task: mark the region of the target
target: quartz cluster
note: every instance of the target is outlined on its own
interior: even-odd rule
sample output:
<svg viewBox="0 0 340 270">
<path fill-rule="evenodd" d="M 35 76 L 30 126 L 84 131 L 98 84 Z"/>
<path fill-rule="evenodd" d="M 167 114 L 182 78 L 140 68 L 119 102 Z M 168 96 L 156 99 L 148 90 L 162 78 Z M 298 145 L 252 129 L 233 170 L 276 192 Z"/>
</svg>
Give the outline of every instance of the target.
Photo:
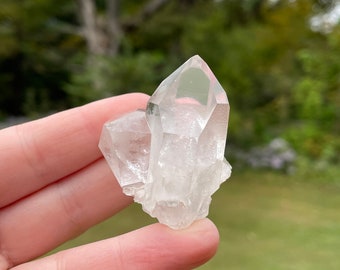
<svg viewBox="0 0 340 270">
<path fill-rule="evenodd" d="M 187 227 L 194 221 L 207 216 L 212 195 L 231 174 L 231 167 L 224 157 L 229 113 L 229 103 L 225 92 L 208 66 L 197 54 L 188 60 L 161 83 L 148 102 L 146 111 L 139 110 L 125 115 L 104 125 L 99 144 L 101 150 L 123 190 L 126 195 L 133 196 L 135 201 L 142 204 L 143 210 L 175 230 Z"/>
</svg>

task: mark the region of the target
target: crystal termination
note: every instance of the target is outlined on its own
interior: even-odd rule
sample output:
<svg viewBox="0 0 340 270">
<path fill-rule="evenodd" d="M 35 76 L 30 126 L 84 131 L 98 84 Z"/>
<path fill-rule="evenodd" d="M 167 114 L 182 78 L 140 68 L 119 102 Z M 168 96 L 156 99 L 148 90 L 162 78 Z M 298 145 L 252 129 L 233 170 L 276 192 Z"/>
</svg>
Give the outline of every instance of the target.
<svg viewBox="0 0 340 270">
<path fill-rule="evenodd" d="M 230 177 L 231 167 L 224 157 L 229 114 L 229 103 L 225 92 L 208 66 L 197 54 L 191 58 L 181 66 L 162 82 L 149 100 L 146 111 L 139 110 L 125 115 L 104 125 L 99 144 L 101 150 L 123 190 L 126 195 L 133 196 L 135 201 L 142 204 L 143 210 L 163 223 L 174 229 L 179 229 L 187 227 L 194 221 L 207 216 L 212 195 L 226 179 Z"/>
</svg>

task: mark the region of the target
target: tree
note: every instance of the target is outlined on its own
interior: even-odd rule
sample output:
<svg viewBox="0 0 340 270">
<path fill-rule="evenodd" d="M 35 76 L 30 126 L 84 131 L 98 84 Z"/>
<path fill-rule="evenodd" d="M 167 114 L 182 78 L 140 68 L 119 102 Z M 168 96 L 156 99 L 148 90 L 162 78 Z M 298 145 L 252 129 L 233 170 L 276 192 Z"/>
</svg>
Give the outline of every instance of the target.
<svg viewBox="0 0 340 270">
<path fill-rule="evenodd" d="M 301 154 L 317 159 L 327 156 L 329 160 L 334 160 L 339 147 L 337 136 L 340 130 L 339 93 L 339 30 L 337 26 L 329 33 L 313 32 L 310 26 L 312 16 L 332 9 L 332 1 L 284 0 L 271 1 L 265 0 L 232 0 L 228 1 L 202 0 L 167 1 L 163 0 L 124 1 L 94 0 L 58 1 L 58 9 L 51 0 L 24 0 L 20 6 L 13 1 L 5 0 L 0 3 L 0 82 L 3 87 L 0 101 L 3 113 L 29 113 L 78 105 L 99 98 L 134 91 L 141 91 L 151 94 L 162 80 L 177 67 L 192 55 L 199 54 L 206 60 L 227 91 L 232 107 L 229 132 L 229 139 L 243 148 L 268 141 L 274 137 L 282 136 L 289 140 Z"/>
<path fill-rule="evenodd" d="M 67 37 L 58 32 L 51 31 L 54 18 L 63 18 L 68 11 L 68 6 L 67 1 L 59 1 L 59 4 L 64 7 L 63 10 L 56 9 L 53 1 L 43 1 L 25 0 L 18 3 L 8 0 L 0 1 L 0 36 L 1 40 L 0 47 L 0 82 L 2 86 L 0 100 L 0 114 L 16 114 L 31 113 L 48 109 L 50 110 L 57 109 L 65 96 L 61 86 L 62 82 L 67 78 L 67 72 L 62 63 L 67 55 L 67 50 L 60 50 L 59 45 L 66 41 Z"/>
<path fill-rule="evenodd" d="M 133 77 L 141 78 L 140 84 L 147 83 L 144 78 L 153 80 L 152 76 L 140 76 L 145 73 L 145 68 L 153 69 L 159 62 L 159 58 L 157 54 L 147 54 L 148 58 L 144 57 L 145 53 L 141 53 L 140 57 L 132 56 L 130 61 L 127 55 L 123 59 L 117 55 L 120 49 L 122 41 L 127 32 L 138 29 L 139 25 L 150 18 L 155 13 L 163 7 L 169 1 L 163 0 L 154 0 L 139 4 L 135 4 L 137 11 L 133 16 L 123 20 L 124 8 L 122 4 L 119 0 L 107 0 L 101 7 L 95 0 L 77 0 L 77 15 L 81 22 L 80 27 L 75 33 L 82 35 L 86 41 L 87 47 L 87 51 L 84 57 L 85 64 L 83 69 L 78 73 L 74 73 L 72 81 L 66 88 L 68 92 L 76 102 L 83 102 L 98 98 L 120 93 L 119 87 L 126 90 L 130 84 L 125 81 L 125 86 L 121 83 L 127 70 L 131 72 L 131 66 L 136 65 L 143 61 L 144 68 L 137 67 L 132 71 L 127 79 L 134 81 Z M 120 74 L 120 78 L 116 77 Z"/>
</svg>

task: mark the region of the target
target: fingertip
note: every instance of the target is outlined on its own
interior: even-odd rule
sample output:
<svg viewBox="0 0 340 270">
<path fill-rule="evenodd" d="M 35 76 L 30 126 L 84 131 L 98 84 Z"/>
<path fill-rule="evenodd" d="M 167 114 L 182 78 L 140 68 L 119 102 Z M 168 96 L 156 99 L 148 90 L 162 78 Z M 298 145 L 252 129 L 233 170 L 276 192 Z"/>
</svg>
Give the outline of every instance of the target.
<svg viewBox="0 0 340 270">
<path fill-rule="evenodd" d="M 166 269 L 171 269 L 182 270 L 193 269 L 203 264 L 213 257 L 216 252 L 219 240 L 219 234 L 215 225 L 208 219 L 203 219 L 196 222 L 186 229 L 180 230 L 174 230 L 164 225 L 157 223 L 123 235 L 61 252 L 38 260 L 27 263 L 16 269 L 57 269 L 56 266 L 63 265 L 65 269 L 81 269 L 86 270 L 93 269 L 94 265 L 98 269 Z"/>
<path fill-rule="evenodd" d="M 206 218 L 195 221 L 190 227 L 189 227 L 185 230 L 187 230 L 191 233 L 196 235 L 202 233 L 209 233 L 213 234 L 210 236 L 213 236 L 217 238 L 218 241 L 219 239 L 219 234 L 218 230 L 216 226 L 210 219 Z"/>
<path fill-rule="evenodd" d="M 150 241 L 152 247 L 156 243 L 157 246 L 165 245 L 168 251 L 162 254 L 163 260 L 163 269 L 193 269 L 207 262 L 216 254 L 219 243 L 219 233 L 217 228 L 211 220 L 206 218 L 195 221 L 192 225 L 185 229 L 175 230 L 168 227 L 162 224 L 154 224 L 148 227 L 153 233 L 153 237 L 157 239 L 155 242 Z M 155 254 L 161 254 L 159 251 Z M 154 247 L 150 249 L 156 249 Z"/>
<path fill-rule="evenodd" d="M 132 99 L 130 100 L 133 100 L 138 103 L 142 104 L 146 104 L 150 97 L 150 96 L 144 93 L 138 92 L 134 92 L 132 93 L 124 94 L 123 97 L 127 97 Z M 145 108 L 141 108 L 139 109 L 143 109 Z"/>
<path fill-rule="evenodd" d="M 137 97 L 138 98 L 144 99 L 146 100 L 150 98 L 151 97 L 147 94 L 140 92 L 132 92 L 134 93 L 129 93 L 125 95 L 133 95 Z"/>
<path fill-rule="evenodd" d="M 190 239 L 187 239 L 187 243 L 191 246 L 186 251 L 187 264 L 183 269 L 188 269 L 197 267 L 205 263 L 211 259 L 216 253 L 218 248 L 220 236 L 218 230 L 215 224 L 209 219 L 205 218 L 194 222 L 191 226 L 186 229 L 178 232 L 184 234 L 186 238 L 190 237 Z"/>
<path fill-rule="evenodd" d="M 219 232 L 216 226 L 210 219 L 206 218 L 205 219 L 199 220 L 195 222 L 192 226 L 192 230 L 195 232 L 196 236 L 200 234 L 201 238 L 209 239 L 209 247 L 211 252 L 212 252 L 211 256 L 213 256 L 216 252 L 219 244 L 220 238 Z"/>
</svg>

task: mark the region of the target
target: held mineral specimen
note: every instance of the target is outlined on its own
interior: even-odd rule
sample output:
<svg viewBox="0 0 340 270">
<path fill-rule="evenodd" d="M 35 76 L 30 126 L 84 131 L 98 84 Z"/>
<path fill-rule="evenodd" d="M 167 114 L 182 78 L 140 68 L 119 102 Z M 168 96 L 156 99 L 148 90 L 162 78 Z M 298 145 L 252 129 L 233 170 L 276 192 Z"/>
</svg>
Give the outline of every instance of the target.
<svg viewBox="0 0 340 270">
<path fill-rule="evenodd" d="M 146 112 L 139 110 L 125 115 L 118 119 L 104 124 L 99 146 L 125 194 L 133 196 L 135 201 L 142 204 L 143 210 L 175 230 L 187 227 L 194 221 L 207 216 L 212 195 L 231 174 L 231 167 L 224 157 L 229 113 L 229 103 L 225 92 L 208 66 L 197 54 L 191 58 L 162 82 L 148 102 Z"/>
</svg>

